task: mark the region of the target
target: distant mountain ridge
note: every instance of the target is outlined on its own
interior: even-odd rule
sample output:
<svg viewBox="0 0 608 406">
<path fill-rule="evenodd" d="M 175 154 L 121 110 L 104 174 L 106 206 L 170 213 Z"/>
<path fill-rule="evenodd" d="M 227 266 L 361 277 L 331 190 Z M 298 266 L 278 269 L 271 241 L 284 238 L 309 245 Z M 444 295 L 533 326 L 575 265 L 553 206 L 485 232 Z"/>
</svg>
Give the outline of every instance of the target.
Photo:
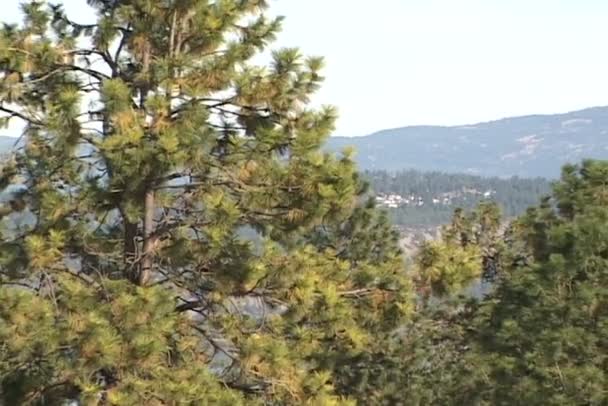
<svg viewBox="0 0 608 406">
<path fill-rule="evenodd" d="M 586 109 L 562 114 L 546 115 L 534 115 L 510 118 L 470 125 L 448 127 L 442 126 L 413 126 L 384 130 L 364 137 L 332 137 L 328 140 L 326 148 L 332 151 L 339 151 L 348 146 L 354 146 L 357 152 L 356 159 L 363 170 L 393 170 L 414 169 L 422 171 L 439 171 L 451 173 L 467 173 L 484 176 L 514 177 L 558 177 L 562 165 L 566 163 L 576 163 L 585 158 L 608 159 L 608 106 Z"/>
</svg>

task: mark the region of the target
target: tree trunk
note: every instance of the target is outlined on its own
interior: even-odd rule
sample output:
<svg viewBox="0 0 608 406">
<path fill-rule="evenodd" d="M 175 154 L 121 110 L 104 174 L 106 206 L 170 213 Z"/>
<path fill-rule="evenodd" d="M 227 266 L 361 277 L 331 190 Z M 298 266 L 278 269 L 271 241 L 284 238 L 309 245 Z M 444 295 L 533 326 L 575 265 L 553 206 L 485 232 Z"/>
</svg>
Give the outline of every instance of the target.
<svg viewBox="0 0 608 406">
<path fill-rule="evenodd" d="M 121 206 L 120 211 L 124 228 L 124 248 L 123 257 L 125 268 L 125 276 L 133 282 L 138 282 L 138 274 L 136 265 L 138 249 L 137 245 L 138 229 L 138 223 L 129 221 L 125 213 L 125 211 Z"/>
<path fill-rule="evenodd" d="M 154 242 L 152 236 L 154 229 L 154 214 L 155 196 L 153 190 L 148 190 L 145 195 L 144 210 L 144 238 L 141 265 L 139 276 L 139 286 L 145 286 L 149 282 L 151 275 L 154 259 L 153 260 L 154 252 Z"/>
<path fill-rule="evenodd" d="M 125 264 L 132 264 L 135 260 L 137 252 L 136 251 L 137 247 L 136 242 L 138 227 L 137 223 L 130 223 L 123 215 L 124 227 L 124 256 Z"/>
</svg>

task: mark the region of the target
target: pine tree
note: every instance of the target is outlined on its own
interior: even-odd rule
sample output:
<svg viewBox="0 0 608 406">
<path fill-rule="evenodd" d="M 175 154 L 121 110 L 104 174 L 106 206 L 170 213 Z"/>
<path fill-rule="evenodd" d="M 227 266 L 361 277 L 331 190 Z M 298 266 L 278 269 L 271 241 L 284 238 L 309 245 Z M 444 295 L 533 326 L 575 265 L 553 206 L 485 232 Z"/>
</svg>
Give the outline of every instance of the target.
<svg viewBox="0 0 608 406">
<path fill-rule="evenodd" d="M 324 358 L 318 361 L 340 371 L 336 376 L 335 386 L 339 393 L 349 394 L 361 404 L 390 404 L 394 396 L 403 397 L 402 388 L 394 389 L 390 371 L 395 367 L 402 366 L 399 356 L 395 357 L 394 350 L 398 344 L 395 339 L 405 320 L 400 315 L 404 310 L 401 304 L 409 302 L 411 291 L 410 276 L 397 270 L 402 269 L 404 261 L 399 244 L 399 234 L 388 221 L 387 212 L 375 210 L 373 199 L 363 200 L 367 189 L 367 184 L 360 184 L 359 194 L 363 204 L 355 209 L 352 214 L 346 221 L 325 226 L 312 234 L 312 242 L 318 247 L 325 249 L 329 248 L 341 259 L 357 265 L 357 272 L 351 276 L 358 281 L 358 286 L 364 286 L 372 282 L 382 287 L 382 291 L 374 291 L 367 288 L 355 289 L 347 293 L 353 297 L 368 298 L 360 304 L 365 304 L 360 310 L 368 313 L 367 326 L 375 332 L 374 339 L 366 344 L 366 351 L 354 351 L 348 346 L 333 352 L 333 357 L 329 358 L 326 351 L 318 354 Z M 382 306 L 389 296 L 395 296 L 392 306 Z M 381 309 L 382 313 L 380 318 L 377 313 Z"/>
<path fill-rule="evenodd" d="M 472 226 L 470 216 L 467 218 L 465 211 L 461 208 L 456 208 L 453 213 L 451 223 L 443 228 L 442 233 L 442 239 L 447 244 L 457 244 L 464 248 L 466 248 L 473 238 Z"/>
<path fill-rule="evenodd" d="M 498 277 L 502 269 L 502 258 L 504 251 L 504 245 L 502 241 L 504 233 L 501 229 L 502 214 L 500 209 L 496 203 L 488 201 L 482 201 L 471 214 L 471 223 L 475 225 L 473 230 L 475 241 L 481 252 L 482 260 L 483 277 L 485 280 L 492 281 Z"/>
<path fill-rule="evenodd" d="M 375 403 L 382 404 L 382 400 L 391 399 L 387 404 L 506 405 L 601 405 L 606 404 L 608 336 L 608 304 L 606 269 L 608 258 L 608 187 L 608 161 L 585 161 L 580 165 L 564 167 L 561 180 L 554 185 L 553 193 L 511 224 L 506 234 L 505 247 L 501 247 L 501 274 L 493 282 L 495 289 L 480 300 L 472 299 L 465 302 L 447 296 L 435 306 L 422 308 L 412 321 L 405 324 L 400 337 L 401 346 L 395 345 L 375 357 L 379 367 L 374 384 L 385 380 L 390 383 Z M 425 275 L 434 276 L 432 265 L 439 263 L 447 247 L 455 247 L 444 241 L 425 251 L 418 261 L 429 266 Z M 477 210 L 476 218 L 491 220 L 495 210 Z"/>
<path fill-rule="evenodd" d="M 281 19 L 267 19 L 265 0 L 88 0 L 97 17 L 93 24 L 81 24 L 68 17 L 61 6 L 32 1 L 23 4 L 24 20 L 21 25 L 5 25 L 0 31 L 0 108 L 4 125 L 17 121 L 23 125 L 22 146 L 2 167 L 0 189 L 12 191 L 10 202 L 1 209 L 3 227 L 0 236 L 0 341 L 6 343 L 0 351 L 1 396 L 10 404 L 49 404 L 74 399 L 93 404 L 335 404 L 347 400 L 349 393 L 339 372 L 402 322 L 410 311 L 410 296 L 397 249 L 382 250 L 383 239 L 393 245 L 395 237 L 371 207 L 361 207 L 361 184 L 349 154 L 337 157 L 319 151 L 334 126 L 334 109 L 311 110 L 306 104 L 322 82 L 320 58 L 304 58 L 296 48 L 272 51 L 270 67 L 255 66 L 250 60 L 269 46 L 279 30 Z M 376 229 L 374 248 L 366 252 L 361 230 Z M 315 237 L 325 232 L 325 243 Z"/>
<path fill-rule="evenodd" d="M 513 225 L 510 238 L 508 264 L 493 293 L 478 304 L 474 304 L 458 324 L 467 327 L 468 332 L 458 340 L 468 348 L 453 366 L 452 375 L 456 377 L 444 386 L 446 396 L 455 404 L 601 405 L 607 403 L 608 306 L 606 267 L 608 259 L 608 190 L 605 182 L 608 177 L 608 161 L 584 161 L 581 165 L 564 167 L 561 180 L 555 184 L 552 196 L 542 201 L 538 207 L 532 208 Z"/>
<path fill-rule="evenodd" d="M 502 233 L 500 229 L 501 221 L 501 213 L 497 204 L 490 201 L 481 201 L 474 210 L 467 212 L 461 208 L 455 209 L 450 224 L 442 227 L 440 240 L 434 241 L 428 241 L 422 244 L 415 257 L 417 276 L 418 289 L 423 298 L 451 296 L 460 293 L 476 281 L 483 278 L 493 280 L 500 271 L 503 248 L 501 240 Z"/>
<path fill-rule="evenodd" d="M 482 256 L 479 247 L 475 245 L 468 245 L 467 247 L 439 242 L 426 242 L 421 247 L 416 257 L 419 289 L 427 299 L 432 295 L 440 297 L 459 293 L 482 275 Z"/>
</svg>

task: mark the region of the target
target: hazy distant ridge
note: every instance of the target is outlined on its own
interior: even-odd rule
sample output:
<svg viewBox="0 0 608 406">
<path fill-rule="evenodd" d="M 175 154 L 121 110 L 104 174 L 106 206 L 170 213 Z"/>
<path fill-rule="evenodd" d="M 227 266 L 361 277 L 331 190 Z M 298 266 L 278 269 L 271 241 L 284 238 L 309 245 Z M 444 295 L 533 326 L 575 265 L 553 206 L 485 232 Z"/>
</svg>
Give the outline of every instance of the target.
<svg viewBox="0 0 608 406">
<path fill-rule="evenodd" d="M 414 126 L 385 130 L 363 137 L 331 137 L 326 147 L 337 152 L 349 144 L 357 149 L 356 159 L 363 169 L 379 169 L 386 170 L 415 169 L 425 171 L 463 172 L 485 176 L 555 177 L 559 175 L 560 167 L 567 162 L 577 162 L 584 158 L 608 158 L 608 107 L 596 107 L 570 113 L 550 115 L 536 115 L 504 119 L 471 125 L 450 127 L 432 126 Z"/>
</svg>

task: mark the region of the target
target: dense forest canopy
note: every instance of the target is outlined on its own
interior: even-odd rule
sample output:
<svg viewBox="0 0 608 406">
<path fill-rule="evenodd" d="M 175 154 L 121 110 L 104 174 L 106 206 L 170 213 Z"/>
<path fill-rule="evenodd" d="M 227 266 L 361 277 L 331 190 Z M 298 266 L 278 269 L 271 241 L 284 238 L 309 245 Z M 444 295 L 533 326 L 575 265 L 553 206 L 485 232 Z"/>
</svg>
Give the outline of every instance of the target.
<svg viewBox="0 0 608 406">
<path fill-rule="evenodd" d="M 516 177 L 506 178 L 473 176 L 465 174 L 450 174 L 439 172 L 422 172 L 414 170 L 404 170 L 395 172 L 379 171 L 365 171 L 364 176 L 369 181 L 374 194 L 384 196 L 394 194 L 405 197 L 413 197 L 414 201 L 389 209 L 391 219 L 397 226 L 438 226 L 449 221 L 455 208 L 472 209 L 483 200 L 489 200 L 497 203 L 506 219 L 523 214 L 527 208 L 533 205 L 550 192 L 550 182 L 542 178 L 527 179 Z"/>
<path fill-rule="evenodd" d="M 606 404 L 608 336 L 608 304 L 606 268 L 608 258 L 607 245 L 608 205 L 607 195 L 608 162 L 586 161 L 580 166 L 569 165 L 563 168 L 561 180 L 554 186 L 551 196 L 530 209 L 512 224 L 498 255 L 500 265 L 494 291 L 482 301 L 470 303 L 448 330 L 452 343 L 442 355 L 454 362 L 442 365 L 448 369 L 440 372 L 446 391 L 438 390 L 431 404 L 506 404 L 567 405 L 578 404 L 597 405 Z"/>
<path fill-rule="evenodd" d="M 417 256 L 413 275 L 418 293 L 418 309 L 412 320 L 404 324 L 399 336 L 370 358 L 375 362 L 365 374 L 357 375 L 357 393 L 363 404 L 464 405 L 604 405 L 607 401 L 608 371 L 608 281 L 606 270 L 608 263 L 608 202 L 607 197 L 608 161 L 585 161 L 580 165 L 563 167 L 561 180 L 554 185 L 550 196 L 530 208 L 503 232 L 499 230 L 500 217 L 496 205 L 486 202 L 470 212 L 459 210 L 455 212 L 441 239 L 425 245 Z M 462 287 L 485 279 L 493 286 L 480 297 L 472 298 L 463 294 Z"/>
</svg>

